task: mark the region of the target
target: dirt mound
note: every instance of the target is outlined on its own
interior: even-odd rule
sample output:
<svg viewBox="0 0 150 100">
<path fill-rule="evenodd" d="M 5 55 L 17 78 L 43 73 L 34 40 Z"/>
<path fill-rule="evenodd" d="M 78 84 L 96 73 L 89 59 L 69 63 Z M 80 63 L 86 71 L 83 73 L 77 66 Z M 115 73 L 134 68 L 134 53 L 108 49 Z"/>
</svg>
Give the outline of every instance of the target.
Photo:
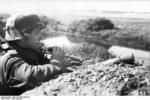
<svg viewBox="0 0 150 100">
<path fill-rule="evenodd" d="M 107 65 L 103 65 L 100 63 L 91 63 L 91 60 L 85 61 L 82 66 L 76 66 L 71 73 L 64 73 L 56 78 L 49 81 L 34 89 L 23 94 L 24 95 L 51 95 L 55 96 L 66 95 L 71 95 L 75 96 L 75 95 L 79 96 L 90 95 L 94 96 L 99 95 L 150 95 L 149 81 L 150 77 L 150 73 L 147 69 L 147 66 L 143 64 L 137 63 L 133 65 L 121 63 L 119 64 Z"/>
</svg>

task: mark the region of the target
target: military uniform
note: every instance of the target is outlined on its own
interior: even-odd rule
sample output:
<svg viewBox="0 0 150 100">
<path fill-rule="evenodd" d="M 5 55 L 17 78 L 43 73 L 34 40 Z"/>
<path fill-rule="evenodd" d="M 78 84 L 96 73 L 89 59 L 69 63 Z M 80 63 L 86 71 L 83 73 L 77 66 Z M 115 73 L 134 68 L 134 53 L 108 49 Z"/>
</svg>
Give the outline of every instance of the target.
<svg viewBox="0 0 150 100">
<path fill-rule="evenodd" d="M 50 79 L 52 76 L 61 72 L 61 69 L 58 69 L 58 67 L 48 63 L 50 63 L 50 61 L 49 60 L 45 58 L 42 54 L 35 51 L 23 48 L 12 42 L 11 45 L 11 49 L 6 50 L 0 57 L 0 95 L 18 95 L 25 91 L 34 87 L 37 83 L 46 81 L 50 80 Z"/>
<path fill-rule="evenodd" d="M 7 19 L 6 24 L 6 28 L 5 26 L 6 31 L 4 35 L 4 42 L 7 42 L 9 45 L 0 46 L 0 49 L 2 46 L 2 49 L 0 57 L 0 95 L 18 95 L 27 90 L 33 88 L 39 83 L 44 82 L 49 80 L 55 75 L 65 70 L 68 65 L 66 65 L 66 62 L 64 58 L 64 53 L 58 48 L 53 48 L 52 56 L 52 60 L 48 59 L 48 55 L 46 58 L 44 53 L 40 52 L 34 51 L 34 49 L 38 49 L 38 36 L 39 30 L 40 30 L 46 27 L 41 21 L 39 17 L 39 16 L 32 14 L 31 15 L 25 14 L 16 14 L 18 15 L 13 15 Z"/>
</svg>

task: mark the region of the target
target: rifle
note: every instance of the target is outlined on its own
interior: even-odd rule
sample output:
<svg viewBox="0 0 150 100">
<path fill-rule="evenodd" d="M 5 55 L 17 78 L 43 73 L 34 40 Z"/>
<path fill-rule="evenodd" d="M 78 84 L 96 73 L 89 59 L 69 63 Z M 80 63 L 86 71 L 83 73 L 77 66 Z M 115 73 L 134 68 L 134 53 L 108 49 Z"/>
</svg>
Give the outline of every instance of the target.
<svg viewBox="0 0 150 100">
<path fill-rule="evenodd" d="M 79 65 L 77 66 L 82 65 L 83 61 L 83 59 L 79 57 L 71 55 L 66 55 L 65 57 L 67 58 L 68 62 L 72 65 Z M 40 47 L 42 48 L 42 52 L 44 55 L 45 56 L 49 59 L 51 59 L 53 49 L 50 47 L 48 48 L 44 46 L 44 45 L 43 43 Z"/>
</svg>

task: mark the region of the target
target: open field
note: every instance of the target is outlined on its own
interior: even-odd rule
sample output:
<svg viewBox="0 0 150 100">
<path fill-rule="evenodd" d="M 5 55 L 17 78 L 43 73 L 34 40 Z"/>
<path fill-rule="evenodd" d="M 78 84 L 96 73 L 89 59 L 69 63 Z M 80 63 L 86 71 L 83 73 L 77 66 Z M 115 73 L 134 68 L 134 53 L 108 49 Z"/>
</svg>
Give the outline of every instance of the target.
<svg viewBox="0 0 150 100">
<path fill-rule="evenodd" d="M 146 50 L 150 50 L 150 19 L 146 18 L 127 18 L 129 17 L 122 18 L 122 15 L 119 16 L 121 17 L 106 17 L 106 19 L 108 19 L 114 23 L 115 29 L 109 30 L 105 30 L 97 32 L 85 32 L 79 33 L 77 32 L 73 33 L 69 33 L 67 29 L 68 29 L 69 24 L 76 20 L 86 20 L 92 18 L 97 18 L 97 16 L 93 16 L 77 15 L 63 15 L 61 16 L 50 16 L 50 18 L 53 18 L 62 22 L 65 33 L 66 32 L 70 34 L 77 35 L 77 37 L 81 36 L 82 37 L 86 40 L 90 42 L 98 43 L 102 43 L 112 45 L 117 45 L 122 46 L 139 49 Z M 54 33 L 58 33 L 60 32 L 56 32 Z M 62 34 L 64 33 L 60 33 L 60 35 Z M 49 33 L 51 33 L 50 31 Z"/>
<path fill-rule="evenodd" d="M 141 19 L 123 18 L 107 18 L 109 19 L 113 22 L 116 28 L 116 29 L 111 30 L 107 30 L 96 32 L 88 32 L 80 34 L 80 35 L 87 36 L 89 37 L 84 39 L 86 39 L 94 42 L 100 43 L 103 43 L 111 45 L 116 45 L 123 46 L 127 47 L 141 49 L 150 51 L 150 20 L 146 19 Z"/>
</svg>

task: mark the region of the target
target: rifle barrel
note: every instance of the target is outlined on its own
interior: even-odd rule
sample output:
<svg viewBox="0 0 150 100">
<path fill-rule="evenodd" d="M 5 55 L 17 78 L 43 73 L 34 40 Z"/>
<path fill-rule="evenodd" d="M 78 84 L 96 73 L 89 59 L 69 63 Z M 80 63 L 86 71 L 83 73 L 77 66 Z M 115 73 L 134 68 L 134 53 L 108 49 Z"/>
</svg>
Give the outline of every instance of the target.
<svg viewBox="0 0 150 100">
<path fill-rule="evenodd" d="M 82 62 L 83 60 L 83 59 L 76 56 L 67 55 L 66 57 L 71 58 L 69 59 L 74 60 L 78 62 Z"/>
</svg>

